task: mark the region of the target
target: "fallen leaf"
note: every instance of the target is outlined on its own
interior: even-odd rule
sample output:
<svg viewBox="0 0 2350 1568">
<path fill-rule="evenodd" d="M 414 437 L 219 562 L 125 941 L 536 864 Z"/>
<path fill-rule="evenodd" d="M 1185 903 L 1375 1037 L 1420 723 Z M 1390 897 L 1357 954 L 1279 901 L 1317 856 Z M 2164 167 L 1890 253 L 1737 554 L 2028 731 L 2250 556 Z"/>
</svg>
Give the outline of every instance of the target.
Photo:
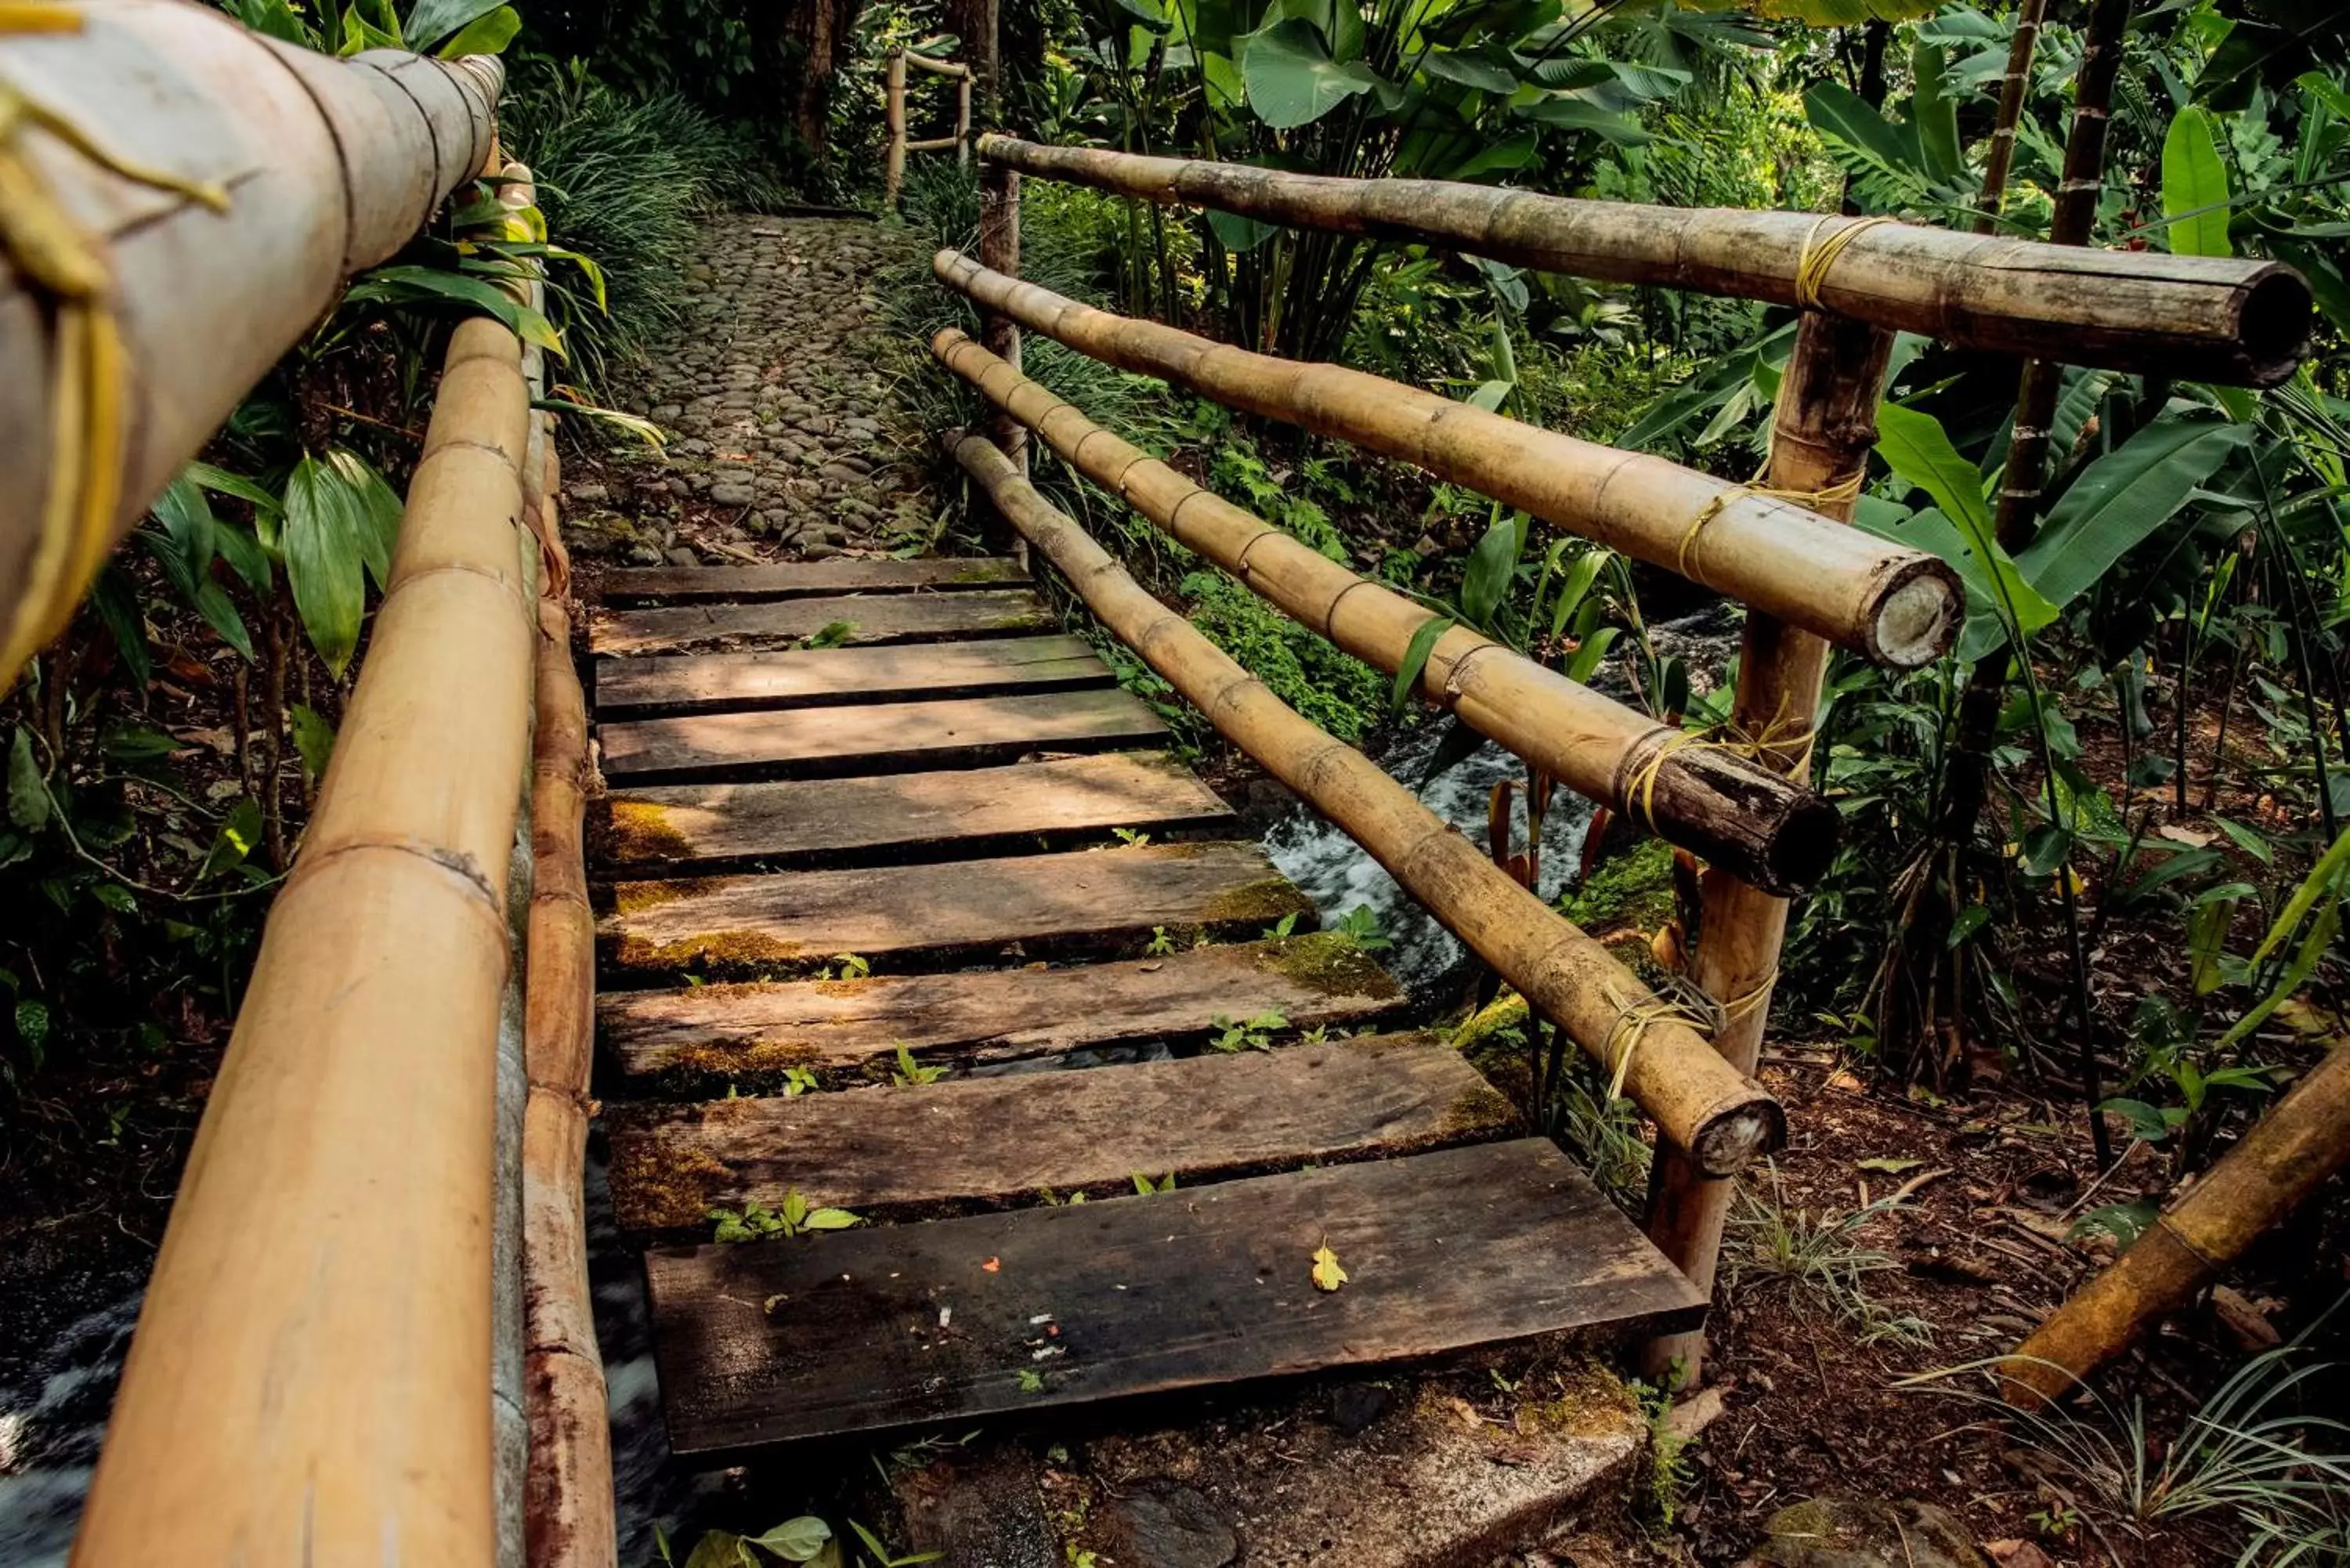
<svg viewBox="0 0 2350 1568">
<path fill-rule="evenodd" d="M 1315 1285 L 1323 1292 L 1335 1292 L 1349 1281 L 1350 1276 L 1340 1265 L 1336 1253 L 1327 1246 L 1326 1242 L 1313 1253 L 1312 1279 Z"/>
<path fill-rule="evenodd" d="M 992 1273 L 1000 1272 L 1001 1265 L 999 1257 L 991 1257 L 981 1265 L 983 1272 L 987 1272 Z"/>
<path fill-rule="evenodd" d="M 2034 1542 L 2018 1539 L 2008 1539 L 1988 1542 L 1985 1549 L 2001 1568 L 2055 1568 L 2052 1559 Z"/>
<path fill-rule="evenodd" d="M 1898 1158 L 1873 1158 L 1855 1161 L 1856 1169 L 1896 1175 L 1918 1168 L 1924 1164 L 1922 1159 Z"/>
<path fill-rule="evenodd" d="M 1859 1078 L 1846 1069 L 1839 1069 L 1828 1076 L 1825 1082 L 1826 1087 L 1856 1093 L 1862 1092 L 1865 1086 Z"/>
<path fill-rule="evenodd" d="M 2175 824 L 2167 824 L 2157 829 L 2157 836 L 2163 839 L 2195 848 L 2207 847 L 2215 841 L 2215 834 L 2195 830 Z"/>
</svg>

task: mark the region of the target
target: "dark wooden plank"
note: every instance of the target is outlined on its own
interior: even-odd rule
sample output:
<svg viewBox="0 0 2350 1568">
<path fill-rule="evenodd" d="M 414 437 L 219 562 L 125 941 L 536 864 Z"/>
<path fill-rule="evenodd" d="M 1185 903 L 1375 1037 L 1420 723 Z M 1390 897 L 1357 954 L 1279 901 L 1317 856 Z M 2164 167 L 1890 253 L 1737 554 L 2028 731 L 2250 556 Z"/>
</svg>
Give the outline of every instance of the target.
<svg viewBox="0 0 2350 1568">
<path fill-rule="evenodd" d="M 1030 576 L 1014 560 L 999 557 L 910 559 L 841 557 L 823 561 L 776 563 L 728 566 L 619 568 L 606 573 L 598 586 L 598 599 L 607 604 L 722 600 L 746 602 L 830 595 L 919 590 L 962 591 L 1028 584 Z"/>
<path fill-rule="evenodd" d="M 1110 683 L 1113 675 L 1081 637 L 1045 636 L 928 645 L 904 645 L 704 655 L 646 656 L 599 659 L 596 670 L 596 710 L 599 718 L 824 705 L 974 695 L 994 691 L 1062 689 Z"/>
<path fill-rule="evenodd" d="M 881 772 L 900 768 L 1011 762 L 1030 752 L 1103 749 L 1163 742 L 1169 731 L 1149 707 L 1124 690 L 1110 688 L 767 712 L 720 713 L 598 725 L 602 769 L 607 778 L 664 781 Z"/>
<path fill-rule="evenodd" d="M 1012 848 L 1003 839 L 1104 832 L 1113 827 L 1151 831 L 1229 826 L 1232 817 L 1222 801 L 1170 753 L 1121 752 L 974 769 L 792 782 L 625 788 L 592 807 L 591 838 L 599 864 L 622 875 L 649 875 L 720 863 L 831 864 L 983 846 Z"/>
<path fill-rule="evenodd" d="M 673 1449 L 681 1455 L 713 1454 L 781 1441 L 1026 1416 L 1070 1405 L 1326 1369 L 1417 1360 L 1485 1345 L 1603 1328 L 1621 1336 L 1694 1326 L 1704 1300 L 1547 1139 L 1522 1139 L 1129 1198 L 840 1232 L 796 1241 L 658 1250 L 648 1256 L 660 1376 Z M 1319 1292 L 1309 1280 L 1311 1253 L 1326 1243 L 1352 1277 L 1337 1293 Z"/>
<path fill-rule="evenodd" d="M 1014 635 L 1054 629 L 1052 613 L 1032 591 L 1017 590 L 813 597 L 750 604 L 720 604 L 597 609 L 590 614 L 590 649 L 598 655 L 636 654 L 722 646 L 790 647 L 837 623 L 848 625 L 844 644 L 864 644 Z"/>
<path fill-rule="evenodd" d="M 597 1002 L 602 1036 L 626 1075 L 641 1076 L 668 1073 L 760 1082 L 775 1080 L 787 1066 L 819 1070 L 852 1066 L 905 1045 L 917 1057 L 1003 1062 L 1086 1047 L 1201 1037 L 1217 1017 L 1249 1018 L 1274 1010 L 1298 1030 L 1360 1023 L 1403 1008 L 1409 999 L 1394 980 L 1341 933 L 1325 932 L 1274 940 L 1184 949 L 1165 957 L 1068 968 L 876 976 L 856 981 L 758 982 L 606 993 Z"/>
<path fill-rule="evenodd" d="M 1102 947 L 1141 939 L 1157 927 L 1251 934 L 1293 912 L 1310 917 L 1312 905 L 1252 843 L 1211 842 L 972 860 L 931 865 L 619 884 L 613 891 L 613 912 L 598 925 L 608 963 L 616 969 L 675 971 L 701 962 L 733 972 L 815 961 L 845 952 L 867 957 L 999 948 L 1028 942 Z"/>
<path fill-rule="evenodd" d="M 1040 1189 L 1101 1195 L 1131 1190 L 1133 1175 L 1176 1176 L 1180 1186 L 1250 1172 L 1403 1154 L 1502 1136 L 1517 1122 L 1513 1106 L 1448 1044 L 1428 1033 L 1356 1038 L 1083 1070 L 967 1078 L 911 1088 L 893 1085 L 791 1096 L 747 1096 L 686 1106 L 611 1107 L 611 1187 L 619 1224 L 629 1230 L 700 1229 L 712 1207 L 778 1206 L 795 1189 L 812 1205 L 848 1208 L 870 1219 L 1030 1201 Z"/>
</svg>

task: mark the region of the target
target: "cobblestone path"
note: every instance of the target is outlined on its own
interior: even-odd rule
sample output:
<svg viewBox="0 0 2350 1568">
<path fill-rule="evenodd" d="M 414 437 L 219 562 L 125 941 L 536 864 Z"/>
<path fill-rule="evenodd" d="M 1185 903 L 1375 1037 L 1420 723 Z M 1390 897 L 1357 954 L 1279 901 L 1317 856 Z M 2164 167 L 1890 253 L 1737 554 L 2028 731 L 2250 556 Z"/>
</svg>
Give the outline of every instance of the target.
<svg viewBox="0 0 2350 1568">
<path fill-rule="evenodd" d="M 574 551 L 627 565 L 713 564 L 903 548 L 929 538 L 939 502 L 926 483 L 922 435 L 894 404 L 887 365 L 904 352 L 875 317 L 879 274 L 920 254 L 919 236 L 862 221 L 728 214 L 706 225 L 702 258 L 689 272 L 691 321 L 681 339 L 660 351 L 644 384 L 611 394 L 632 411 L 648 416 L 671 437 L 663 454 L 623 452 L 567 474 L 567 524 Z"/>
</svg>

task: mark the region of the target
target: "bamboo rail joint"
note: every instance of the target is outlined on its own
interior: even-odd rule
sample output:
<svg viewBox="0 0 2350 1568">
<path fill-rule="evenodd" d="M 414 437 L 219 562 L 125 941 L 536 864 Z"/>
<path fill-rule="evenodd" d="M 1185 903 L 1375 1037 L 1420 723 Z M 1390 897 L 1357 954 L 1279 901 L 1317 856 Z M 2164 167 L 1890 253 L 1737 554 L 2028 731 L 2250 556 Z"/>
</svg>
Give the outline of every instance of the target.
<svg viewBox="0 0 2350 1568">
<path fill-rule="evenodd" d="M 1799 891 L 1825 872 L 1833 857 L 1840 820 L 1834 807 L 1810 790 L 1726 746 L 1700 743 L 1461 626 L 1439 638 L 1422 668 L 1420 693 L 1565 784 L 1779 894 Z M 1393 675 L 1418 633 L 1437 613 L 1367 579 L 1201 487 L 1097 424 L 951 327 L 932 338 L 933 356 L 1022 427 L 1034 432 L 1086 475 L 1291 616 L 1351 654 Z"/>
</svg>

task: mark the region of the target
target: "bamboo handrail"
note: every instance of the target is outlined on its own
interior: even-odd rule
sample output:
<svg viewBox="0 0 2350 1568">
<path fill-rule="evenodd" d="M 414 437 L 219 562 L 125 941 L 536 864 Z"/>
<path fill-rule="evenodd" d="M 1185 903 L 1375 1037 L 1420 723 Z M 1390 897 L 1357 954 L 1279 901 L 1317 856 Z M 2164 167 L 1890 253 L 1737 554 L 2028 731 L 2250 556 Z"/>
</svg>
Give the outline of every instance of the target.
<svg viewBox="0 0 2350 1568">
<path fill-rule="evenodd" d="M 1464 627 L 1454 627 L 1433 644 L 1420 676 L 1420 693 L 1561 782 L 1757 884 L 1783 894 L 1800 890 L 1825 870 L 1834 852 L 1839 819 L 1834 807 L 1804 787 L 1725 746 L 1693 743 L 1691 737 L 1571 680 Z M 1092 479 L 1294 618 L 1358 658 L 1391 674 L 1399 669 L 1418 630 L 1438 613 L 1358 575 L 1210 492 L 1105 430 L 954 328 L 935 336 L 931 349 L 940 361 Z"/>
<path fill-rule="evenodd" d="M 1049 505 L 990 441 L 971 435 L 952 442 L 952 454 L 1024 536 L 1055 566 L 1093 613 L 1226 735 L 1367 849 L 1419 902 L 1604 1066 L 1622 1074 L 1623 1090 L 1657 1123 L 1660 1133 L 1716 1175 L 1731 1175 L 1782 1140 L 1784 1116 L 1767 1091 L 1724 1062 L 1684 1017 L 1654 996 L 1599 943 L 1550 909 L 1359 752 L 1328 735 L 1281 701 L 1182 618 L 1153 598 L 1071 520 Z"/>
<path fill-rule="evenodd" d="M 523 779 L 532 681 L 532 608 L 521 519 L 529 409 L 518 341 L 496 322 L 475 318 L 457 327 L 399 533 L 391 577 L 297 863 L 274 906 L 232 1041 L 206 1106 L 145 1301 L 73 1553 L 78 1568 L 147 1568 L 155 1563 L 387 1562 L 488 1568 L 494 1559 L 491 1281 L 494 1055 L 507 963 L 506 877 Z"/>
<path fill-rule="evenodd" d="M 2350 1045 L 2335 1041 L 2327 1054 L 2182 1196 L 2163 1211 L 2111 1266 L 2074 1294 L 2001 1366 L 2003 1390 L 2008 1402 L 2029 1410 L 2062 1397 L 2082 1379 L 2122 1352 L 2147 1325 L 2189 1304 L 2226 1267 L 2350 1162 Z"/>
<path fill-rule="evenodd" d="M 895 211 L 902 183 L 906 156 L 912 151 L 956 151 L 958 165 L 969 164 L 972 148 L 973 73 L 968 64 L 942 60 L 901 48 L 889 51 L 885 63 L 885 209 Z M 908 66 L 956 81 L 957 99 L 955 129 L 949 136 L 915 140 L 908 140 L 906 99 Z"/>
<path fill-rule="evenodd" d="M 968 78 L 972 74 L 970 67 L 964 63 L 943 60 L 911 50 L 903 51 L 903 57 L 908 65 L 931 73 L 950 78 Z"/>
<path fill-rule="evenodd" d="M 979 140 L 982 160 L 1165 205 L 1208 207 L 1267 222 L 1397 242 L 1442 244 L 1503 262 L 1586 277 L 1679 288 L 1784 306 L 1811 306 L 1889 329 L 1912 331 L 1973 349 L 2189 379 L 2269 387 L 2290 378 L 2306 349 L 2314 320 L 2310 287 L 2295 270 L 2276 262 L 2079 249 L 1905 224 L 1797 213 L 1664 207 L 1574 198 L 1451 182 L 1310 175 L 1231 163 L 1046 145 L 991 134 Z"/>
<path fill-rule="evenodd" d="M 58 125 L 86 135 L 117 167 L 83 155 L 38 119 L 19 123 L 10 140 L 39 192 L 10 185 L 26 231 L 49 199 L 62 210 L 84 279 L 5 264 L 0 248 L 0 666 L 8 676 L 62 626 L 108 551 L 273 363 L 322 317 L 346 276 L 397 252 L 448 193 L 485 168 L 504 71 L 494 57 L 446 61 L 382 50 L 340 61 L 260 36 L 214 9 L 167 0 L 66 4 L 74 30 L 0 34 L 0 71 Z"/>
<path fill-rule="evenodd" d="M 1964 594 L 1954 570 L 1930 555 L 1882 541 L 1806 509 L 1658 458 L 1597 445 L 1340 366 L 1288 361 L 1220 344 L 1155 322 L 1112 315 L 983 267 L 955 250 L 934 256 L 933 274 L 950 287 L 1088 356 L 1128 370 L 1163 378 L 1224 404 L 1339 438 L 1411 462 L 1569 530 L 1728 594 L 1877 661 L 1908 669 L 1929 661 L 1948 646 L 1960 618 Z"/>
</svg>

